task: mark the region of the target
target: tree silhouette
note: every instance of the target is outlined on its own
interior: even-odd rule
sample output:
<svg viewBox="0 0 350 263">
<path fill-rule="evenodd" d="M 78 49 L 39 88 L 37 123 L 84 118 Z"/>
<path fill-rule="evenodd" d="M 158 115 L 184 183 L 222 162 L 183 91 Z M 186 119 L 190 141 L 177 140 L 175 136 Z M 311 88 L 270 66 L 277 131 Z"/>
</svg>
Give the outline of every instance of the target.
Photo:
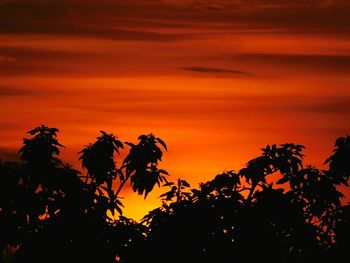
<svg viewBox="0 0 350 263">
<path fill-rule="evenodd" d="M 220 262 L 237 261 L 300 262 L 338 260 L 347 255 L 347 247 L 350 241 L 350 205 L 342 205 L 343 194 L 339 190 L 339 186 L 347 186 L 350 175 L 350 137 L 337 138 L 333 153 L 325 162 L 329 168 L 325 170 L 303 165 L 303 146 L 294 144 L 268 145 L 262 149 L 261 155 L 247 162 L 246 166 L 238 171 L 225 171 L 208 182 L 200 183 L 199 188 L 192 188 L 186 180 L 178 179 L 175 183 L 168 180 L 166 171 L 159 168 L 163 153 L 167 148 L 165 142 L 152 134 L 139 136 L 138 143 L 122 142 L 114 135 L 101 131 L 95 142 L 85 146 L 79 154 L 83 169 L 81 173 L 59 159 L 61 145 L 57 139 L 58 129 L 42 125 L 28 132 L 31 137 L 24 139 L 20 154 L 20 162 L 0 162 L 0 248 L 5 254 L 12 253 L 12 262 L 133 262 Z M 156 185 L 167 188 L 161 196 L 162 205 L 151 211 L 139 222 L 122 216 L 123 205 L 119 195 L 128 182 L 135 193 L 146 198 Z M 130 148 L 124 159 L 117 162 L 120 151 L 125 150 L 124 145 Z M 2 256 L 2 261 L 6 261 L 9 257 Z"/>
<path fill-rule="evenodd" d="M 114 158 L 115 153 L 119 153 L 119 148 L 123 149 L 123 143 L 114 136 L 103 131 L 94 143 L 88 145 L 80 152 L 82 165 L 87 171 L 86 177 L 70 166 L 63 163 L 58 157 L 60 153 L 59 147 L 63 147 L 57 140 L 58 129 L 42 126 L 28 132 L 33 138 L 24 138 L 24 145 L 20 150 L 21 163 L 1 163 L 1 174 L 3 181 L 1 195 L 1 204 L 0 217 L 2 229 L 1 248 L 3 250 L 10 246 L 17 247 L 16 262 L 45 262 L 54 254 L 57 261 L 77 260 L 90 262 L 92 258 L 98 258 L 104 262 L 114 262 L 116 257 L 124 250 L 123 245 L 137 238 L 132 238 L 138 229 L 144 231 L 142 226 L 125 218 L 115 219 L 109 216 L 108 211 L 114 216 L 116 210 L 122 215 L 122 204 L 118 198 L 118 194 L 127 181 L 130 180 L 134 190 L 146 196 L 153 188 L 155 184 L 165 180 L 164 174 L 168 173 L 158 168 L 158 162 L 162 156 L 162 151 L 156 144 L 161 144 L 166 150 L 166 146 L 162 140 L 151 135 L 143 135 L 139 137 L 140 142 L 135 145 L 127 143 L 131 148 L 123 163 L 123 167 L 117 168 Z M 119 188 L 115 191 L 112 187 L 117 179 L 121 182 Z M 116 236 L 110 235 L 114 232 Z"/>
</svg>

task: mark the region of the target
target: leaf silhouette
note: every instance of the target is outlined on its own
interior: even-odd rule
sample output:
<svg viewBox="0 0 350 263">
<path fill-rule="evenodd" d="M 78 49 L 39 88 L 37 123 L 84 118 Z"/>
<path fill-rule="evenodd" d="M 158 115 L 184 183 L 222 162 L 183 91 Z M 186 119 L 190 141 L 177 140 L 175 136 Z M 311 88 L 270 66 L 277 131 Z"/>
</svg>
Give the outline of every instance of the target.
<svg viewBox="0 0 350 263">
<path fill-rule="evenodd" d="M 344 205 L 342 187 L 348 186 L 350 157 L 350 140 L 348 136 L 336 139 L 334 152 L 326 161 L 328 169 L 320 170 L 315 167 L 303 165 L 303 146 L 291 143 L 266 145 L 261 154 L 247 162 L 246 166 L 236 172 L 232 170 L 222 172 L 209 181 L 200 183 L 198 188 L 192 188 L 186 180 L 179 178 L 174 182 L 168 181 L 169 172 L 158 167 L 166 147 L 164 141 L 151 134 L 138 136 L 138 143 L 124 143 L 130 147 L 119 168 L 115 159 L 123 148 L 123 143 L 112 134 L 101 131 L 95 142 L 85 145 L 79 157 L 85 170 L 81 172 L 62 162 L 59 155 L 62 146 L 57 140 L 58 129 L 42 125 L 28 132 L 28 138 L 24 138 L 19 162 L 0 162 L 0 247 L 3 256 L 13 248 L 15 262 L 44 262 L 48 260 L 88 262 L 96 258 L 101 262 L 163 262 L 165 253 L 172 261 L 181 262 L 185 259 L 190 262 L 234 262 L 238 261 L 257 262 L 284 262 L 341 261 L 347 256 L 350 239 L 350 205 Z M 128 181 L 134 192 L 146 198 L 156 185 L 164 187 L 164 192 L 160 194 L 161 205 L 151 211 L 138 222 L 123 216 L 123 203 L 119 194 Z"/>
</svg>

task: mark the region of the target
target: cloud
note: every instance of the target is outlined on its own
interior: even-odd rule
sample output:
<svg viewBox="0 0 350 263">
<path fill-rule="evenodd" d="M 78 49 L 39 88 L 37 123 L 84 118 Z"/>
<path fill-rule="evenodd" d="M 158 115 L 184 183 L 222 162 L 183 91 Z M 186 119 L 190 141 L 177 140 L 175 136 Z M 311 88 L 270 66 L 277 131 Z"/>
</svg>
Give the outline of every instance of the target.
<svg viewBox="0 0 350 263">
<path fill-rule="evenodd" d="M 36 93 L 36 91 L 28 89 L 24 89 L 15 87 L 9 86 L 0 85 L 0 97 L 20 96 L 32 95 Z"/>
<path fill-rule="evenodd" d="M 23 76 L 58 77 L 84 76 L 85 77 L 108 76 L 114 76 L 135 75 L 135 71 L 139 75 L 148 73 L 157 74 L 157 65 L 149 65 L 147 69 L 145 67 L 150 59 L 154 58 L 154 54 L 144 54 L 141 52 L 136 52 L 132 49 L 121 47 L 120 51 L 115 44 L 115 50 L 107 49 L 102 51 L 101 46 L 98 48 L 93 47 L 86 50 L 79 50 L 75 48 L 62 49 L 52 41 L 49 41 L 51 49 L 36 47 L 25 46 L 21 47 L 11 46 L 0 47 L 0 51 L 12 57 L 16 58 L 14 62 L 9 63 L 0 61 L 0 77 Z M 21 93 L 13 90 L 7 89 L 2 92 L 8 94 Z M 83 46 L 87 43 L 80 39 L 79 42 Z M 92 41 L 88 45 L 96 43 Z M 139 61 L 141 55 L 143 59 Z"/>
<path fill-rule="evenodd" d="M 210 2 L 212 3 L 203 4 L 201 7 L 201 8 L 213 11 L 223 11 L 225 8 L 225 6 L 219 3 L 218 3 Z"/>
<path fill-rule="evenodd" d="M 67 91 L 61 90 L 53 90 L 33 87 L 34 86 L 28 84 L 24 87 L 19 87 L 7 85 L 0 85 L 0 98 L 6 98 L 10 99 L 12 97 L 37 96 L 51 96 L 62 95 L 66 95 Z"/>
<path fill-rule="evenodd" d="M 72 63 L 75 61 L 79 61 L 84 58 L 86 54 L 79 52 L 62 51 L 54 50 L 49 50 L 26 47 L 16 47 L 6 46 L 4 47 L 0 47 L 0 53 L 7 54 L 4 56 L 13 57 L 14 59 L 10 64 L 6 61 L 0 61 L 0 76 L 12 76 L 31 75 L 36 73 L 44 75 L 51 74 L 59 74 L 65 66 L 64 63 L 72 71 Z M 5 87 L 0 93 L 3 95 L 25 95 L 25 91 L 16 89 L 12 87 Z"/>
<path fill-rule="evenodd" d="M 234 70 L 219 68 L 215 68 L 200 66 L 193 66 L 191 67 L 183 67 L 181 68 L 182 70 L 195 72 L 202 73 L 213 73 L 224 74 L 243 75 L 250 75 L 246 72 L 238 70 Z"/>
<path fill-rule="evenodd" d="M 0 53 L 0 62 L 14 62 L 15 60 L 15 58 L 14 57 L 2 55 Z"/>
<path fill-rule="evenodd" d="M 186 38 L 186 34 L 178 33 L 159 32 L 143 25 L 147 20 L 159 18 L 158 12 L 165 17 L 163 8 L 163 4 L 158 1 L 131 1 L 127 3 L 119 3 L 119 1 L 102 1 L 98 4 L 87 1 L 52 1 L 48 2 L 31 0 L 27 1 L 22 0 L 13 2 L 6 2 L 0 10 L 0 34 L 30 34 L 59 35 L 79 37 L 90 37 L 103 39 L 145 41 L 171 41 Z M 163 27 L 166 27 L 166 20 Z"/>
<path fill-rule="evenodd" d="M 197 37 L 192 29 L 202 29 L 211 25 L 219 25 L 231 31 L 241 25 L 252 28 L 271 28 L 294 32 L 323 33 L 335 33 L 342 35 L 349 35 L 350 20 L 347 18 L 350 11 L 350 3 L 346 0 L 333 1 L 321 0 L 312 0 L 308 1 L 300 0 L 285 1 L 275 0 L 221 0 L 203 1 L 185 0 L 181 1 L 143 0 L 116 1 L 102 0 L 97 2 L 89 0 L 60 1 L 54 0 L 49 2 L 41 0 L 19 0 L 5 2 L 0 9 L 0 34 L 40 34 L 78 36 L 122 40 L 159 41 L 176 41 Z"/>
<path fill-rule="evenodd" d="M 0 75 L 5 76 L 42 74 L 43 76 L 82 75 L 100 76 L 123 75 L 127 70 L 129 74 L 157 73 L 184 65 L 210 65 L 210 56 L 217 60 L 228 61 L 224 57 L 228 49 L 240 52 L 239 48 L 251 45 L 255 47 L 263 47 L 264 43 L 254 42 L 254 34 L 267 34 L 270 39 L 273 34 L 297 34 L 332 34 L 336 36 L 350 36 L 348 15 L 350 8 L 345 2 L 335 1 L 327 2 L 319 0 L 304 1 L 300 0 L 283 1 L 275 0 L 220 0 L 198 1 L 186 0 L 182 1 L 140 0 L 121 1 L 103 0 L 97 2 L 89 0 L 58 1 L 30 0 L 6 1 L 0 9 L 0 40 L 7 39 L 7 48 L 0 44 Z M 275 65 L 310 65 L 311 68 L 337 70 L 343 72 L 348 69 L 348 58 L 339 56 L 322 56 L 258 54 L 242 54 L 234 58 L 240 60 L 250 62 L 255 60 L 259 63 Z M 208 74 L 249 75 L 246 71 L 238 70 L 230 70 L 230 67 L 246 70 L 251 73 L 256 70 L 237 64 L 231 64 L 233 58 L 228 64 L 222 63 L 229 69 L 221 68 L 221 62 L 217 68 L 198 66 L 181 68 L 182 70 Z M 53 43 L 57 40 L 65 39 L 65 45 L 80 39 L 84 53 L 75 45 L 76 50 L 65 51 Z M 37 47 L 41 40 L 46 40 L 47 46 L 41 46 L 41 50 L 28 48 Z M 26 44 L 27 50 L 10 48 Z M 249 42 L 244 42 L 244 35 L 253 35 Z M 94 40 L 102 42 L 98 47 L 92 48 Z M 227 41 L 232 41 L 232 49 L 227 45 L 222 45 Z M 109 50 L 104 50 L 103 44 L 109 44 Z M 111 50 L 111 45 L 115 45 L 115 49 Z M 21 42 L 22 37 L 27 40 Z"/>
<path fill-rule="evenodd" d="M 350 69 L 350 55 L 336 55 L 314 54 L 283 54 L 261 53 L 242 53 L 240 54 L 234 55 L 234 59 L 243 62 L 251 62 L 271 65 L 276 66 L 291 66 L 298 67 L 304 69 L 306 68 L 320 71 L 324 71 L 336 73 L 336 72 L 343 73 L 348 73 Z"/>
<path fill-rule="evenodd" d="M 4 28 L 0 29 L 0 33 L 5 34 L 31 34 L 54 35 L 60 35 L 74 37 L 88 37 L 104 39 L 119 40 L 148 41 L 165 41 L 185 40 L 191 36 L 184 34 L 159 33 L 157 32 L 118 28 L 110 28 L 106 25 L 102 25 L 98 27 L 91 25 L 84 26 L 77 24 L 62 24 L 59 22 L 56 24 L 45 24 L 45 20 L 41 23 L 33 22 L 25 22 L 14 25 L 10 22 L 6 22 L 2 21 Z"/>
<path fill-rule="evenodd" d="M 85 77 L 112 77 L 129 76 L 160 75 L 171 72 L 173 61 L 164 60 L 162 54 L 144 52 L 145 45 L 133 44 L 137 47 L 141 47 L 140 51 L 131 44 L 131 47 L 118 43 L 106 43 L 107 47 L 104 46 L 105 42 L 101 43 L 93 41 L 89 42 L 81 40 L 74 44 L 80 43 L 83 48 L 87 45 L 86 50 L 78 50 L 78 48 L 62 48 L 53 41 L 49 40 L 51 50 L 40 46 L 34 48 L 29 46 L 17 47 L 6 46 L 0 47 L 0 52 L 17 59 L 13 63 L 0 62 L 0 77 L 25 76 L 56 77 L 70 77 L 74 76 Z M 6 89 L 5 94 L 13 94 L 17 92 Z"/>
<path fill-rule="evenodd" d="M 347 96 L 343 97 L 335 97 L 323 98 L 315 99 L 312 101 L 307 103 L 307 100 L 298 110 L 302 111 L 315 113 L 322 114 L 333 114 L 340 115 L 349 116 L 350 112 L 350 97 Z"/>
</svg>

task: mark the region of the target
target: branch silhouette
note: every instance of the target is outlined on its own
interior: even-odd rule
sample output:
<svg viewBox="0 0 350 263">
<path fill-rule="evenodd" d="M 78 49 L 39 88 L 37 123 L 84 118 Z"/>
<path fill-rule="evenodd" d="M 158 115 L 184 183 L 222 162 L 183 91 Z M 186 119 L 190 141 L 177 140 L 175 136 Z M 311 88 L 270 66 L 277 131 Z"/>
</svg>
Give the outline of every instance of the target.
<svg viewBox="0 0 350 263">
<path fill-rule="evenodd" d="M 335 149 L 325 163 L 328 167 L 324 170 L 303 165 L 303 146 L 295 144 L 269 145 L 262 149 L 261 155 L 247 162 L 246 166 L 238 171 L 225 171 L 206 182 L 200 183 L 198 188 L 192 188 L 188 182 L 180 178 L 173 182 L 168 179 L 169 173 L 159 167 L 166 145 L 164 141 L 152 134 L 139 136 L 136 144 L 119 140 L 115 135 L 101 131 L 95 142 L 87 145 L 79 152 L 83 170 L 79 172 L 59 158 L 60 148 L 64 147 L 57 139 L 59 130 L 42 125 L 28 132 L 29 138 L 24 138 L 19 162 L 0 161 L 0 238 L 1 262 L 165 262 L 225 262 L 243 260 L 247 262 L 300 262 L 340 260 L 347 255 L 347 250 L 350 239 L 350 206 L 342 203 L 344 196 L 340 190 L 348 186 L 350 174 L 350 137 L 341 137 L 336 140 Z M 119 195 L 128 182 L 135 193 L 146 198 L 156 185 L 168 189 L 160 195 L 162 204 L 150 212 L 139 222 L 122 216 L 123 206 Z M 120 152 L 128 150 L 124 146 L 130 147 L 124 159 L 117 165 Z"/>
</svg>

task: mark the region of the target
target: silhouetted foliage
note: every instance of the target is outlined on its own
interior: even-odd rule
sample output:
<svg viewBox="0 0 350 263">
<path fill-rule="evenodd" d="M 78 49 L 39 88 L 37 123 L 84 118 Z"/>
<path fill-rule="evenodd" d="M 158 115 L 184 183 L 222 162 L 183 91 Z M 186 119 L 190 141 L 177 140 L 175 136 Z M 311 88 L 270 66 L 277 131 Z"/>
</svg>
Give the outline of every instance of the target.
<svg viewBox="0 0 350 263">
<path fill-rule="evenodd" d="M 61 144 L 57 140 L 58 129 L 42 125 L 28 132 L 31 137 L 24 139 L 20 154 L 20 162 L 0 162 L 0 248 L 4 253 L 11 254 L 13 262 L 161 262 L 234 262 L 240 260 L 247 262 L 265 261 L 270 262 L 300 262 L 338 260 L 347 255 L 347 248 L 350 241 L 350 206 L 342 204 L 343 195 L 339 190 L 340 185 L 347 186 L 350 175 L 350 137 L 341 137 L 336 140 L 335 149 L 326 162 L 328 169 L 323 170 L 303 165 L 303 146 L 294 144 L 268 145 L 262 149 L 262 155 L 250 160 L 240 171 L 226 171 L 216 176 L 213 180 L 199 184 L 199 188 L 192 188 L 188 182 L 182 179 L 172 182 L 167 179 L 168 173 L 158 167 L 167 146 L 164 141 L 152 134 L 139 136 L 138 143 L 122 142 L 115 136 L 102 131 L 95 142 L 84 147 L 80 154 L 83 169 L 82 173 L 59 160 Z M 151 211 L 139 222 L 122 216 L 123 207 L 119 194 L 128 182 L 135 193 L 146 197 L 157 185 L 167 188 L 161 196 L 162 205 Z M 117 161 L 125 145 L 130 148 L 124 159 Z M 10 257 L 2 256 L 2 262 Z"/>
<path fill-rule="evenodd" d="M 151 193 L 156 183 L 159 187 L 161 182 L 167 181 L 165 175 L 169 175 L 166 171 L 158 168 L 158 161 L 161 161 L 162 155 L 162 151 L 158 144 L 159 144 L 166 150 L 167 148 L 165 143 L 159 138 L 157 138 L 152 134 L 148 135 L 143 135 L 139 136 L 139 142 L 137 145 L 127 142 L 126 144 L 130 146 L 131 148 L 128 156 L 124 159 L 122 168 L 125 168 L 126 172 L 126 179 L 131 178 L 132 189 L 140 195 L 144 195 L 145 199 L 150 191 Z"/>
</svg>

